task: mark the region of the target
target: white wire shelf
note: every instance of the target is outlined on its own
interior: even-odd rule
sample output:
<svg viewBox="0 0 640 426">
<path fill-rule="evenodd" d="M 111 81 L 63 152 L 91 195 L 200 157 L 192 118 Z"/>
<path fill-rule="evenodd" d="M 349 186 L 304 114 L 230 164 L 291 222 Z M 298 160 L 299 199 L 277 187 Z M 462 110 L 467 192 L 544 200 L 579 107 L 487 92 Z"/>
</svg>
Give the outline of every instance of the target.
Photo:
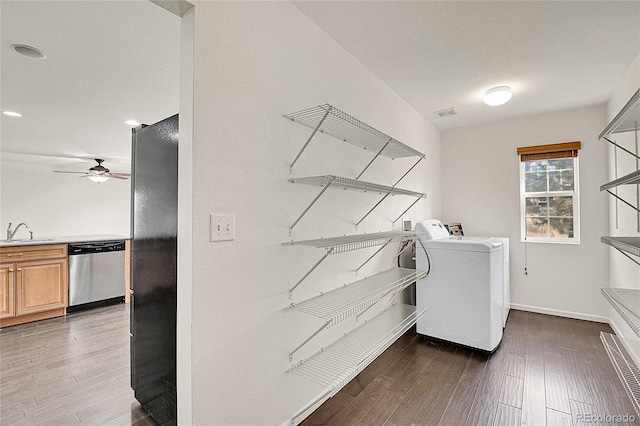
<svg viewBox="0 0 640 426">
<path fill-rule="evenodd" d="M 640 256 L 640 237 L 618 237 L 604 236 L 600 238 L 602 242 L 615 248 L 623 252 L 632 254 L 636 256 Z"/>
<path fill-rule="evenodd" d="M 635 131 L 640 125 L 640 88 L 631 98 L 616 116 L 606 127 L 599 136 L 599 139 L 606 137 L 612 134 Z"/>
<path fill-rule="evenodd" d="M 417 198 L 411 205 L 392 222 L 394 224 L 410 209 L 421 199 L 428 196 L 424 193 L 400 189 L 395 186 L 388 186 L 332 175 L 297 178 L 292 178 L 288 180 L 293 183 L 300 183 L 322 187 L 321 191 L 311 202 L 292 224 L 289 229 L 290 236 L 293 229 L 328 188 L 357 190 L 363 192 L 372 192 L 380 194 L 384 194 L 383 198 L 368 211 L 359 221 L 355 223 L 356 227 L 389 195 L 405 195 Z"/>
<path fill-rule="evenodd" d="M 611 189 L 623 185 L 640 184 L 640 170 L 639 170 L 614 180 L 603 185 L 601 185 L 600 190 L 603 191 Z"/>
<path fill-rule="evenodd" d="M 329 185 L 336 189 L 346 189 L 364 192 L 372 192 L 380 194 L 400 195 L 404 195 L 421 198 L 426 198 L 426 194 L 422 193 L 374 183 L 366 182 L 348 178 L 332 175 L 325 175 L 323 176 L 318 176 L 298 178 L 292 178 L 288 180 L 293 183 L 299 183 L 317 186 L 325 187 Z"/>
<path fill-rule="evenodd" d="M 409 231 L 386 231 L 388 232 L 369 233 L 308 240 L 292 241 L 283 243 L 283 245 L 302 245 L 326 249 L 325 253 L 304 275 L 289 291 L 289 298 L 292 298 L 294 290 L 330 255 L 377 246 L 381 247 L 376 251 L 355 270 L 356 274 L 365 265 L 370 261 L 388 245 L 393 242 L 398 242 L 408 243 L 414 241 L 417 233 Z M 395 257 L 399 256 L 410 244 L 403 244 L 401 249 Z"/>
<path fill-rule="evenodd" d="M 283 245 L 301 245 L 327 249 L 333 249 L 330 254 L 336 254 L 349 251 L 362 249 L 385 244 L 395 241 L 411 241 L 415 239 L 415 232 L 409 231 L 388 231 L 386 232 L 368 233 L 307 240 L 292 241 L 283 243 Z"/>
<path fill-rule="evenodd" d="M 314 107 L 284 115 L 288 119 L 314 130 L 334 137 L 338 139 L 355 145 L 391 159 L 417 156 L 422 157 L 422 153 L 406 145 L 378 130 L 366 124 L 354 117 L 329 104 Z"/>
<path fill-rule="evenodd" d="M 636 317 L 640 320 L 640 289 L 618 288 L 603 288 L 600 290 L 618 303 L 623 306 Z"/>
<path fill-rule="evenodd" d="M 601 340 L 619 378 L 636 411 L 636 414 L 640 416 L 640 371 L 636 359 L 624 344 L 624 340 L 612 334 L 601 332 L 600 335 Z"/>
<path fill-rule="evenodd" d="M 626 306 L 633 306 L 633 304 L 637 302 L 640 291 L 624 291 L 628 289 L 621 289 L 601 288 L 602 293 L 612 306 L 621 316 L 636 335 L 640 337 L 640 317 L 638 317 L 638 305 L 635 304 L 636 308 L 630 308 Z"/>
<path fill-rule="evenodd" d="M 291 304 L 290 308 L 302 312 L 318 317 L 327 321 L 323 328 L 328 328 L 349 317 L 362 313 L 386 296 L 401 291 L 420 278 L 426 276 L 426 271 L 401 268 L 394 268 L 357 281 L 298 303 Z"/>
<path fill-rule="evenodd" d="M 425 311 L 417 311 L 415 306 L 399 304 L 392 306 L 374 318 L 366 322 L 330 345 L 322 349 L 314 355 L 302 361 L 290 370 L 324 387 L 331 389 L 331 397 L 335 394 L 418 321 Z"/>
</svg>

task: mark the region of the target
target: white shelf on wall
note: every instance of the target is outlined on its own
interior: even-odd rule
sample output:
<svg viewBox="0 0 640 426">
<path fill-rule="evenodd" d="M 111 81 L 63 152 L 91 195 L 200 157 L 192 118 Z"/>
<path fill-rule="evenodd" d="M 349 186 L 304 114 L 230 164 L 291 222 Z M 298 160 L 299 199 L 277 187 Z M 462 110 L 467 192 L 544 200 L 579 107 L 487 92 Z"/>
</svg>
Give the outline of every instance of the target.
<svg viewBox="0 0 640 426">
<path fill-rule="evenodd" d="M 623 252 L 629 253 L 636 256 L 640 256 L 640 237 L 620 237 L 604 236 L 600 238 L 602 242 L 615 248 Z"/>
<path fill-rule="evenodd" d="M 622 185 L 640 184 L 640 170 L 636 171 L 619 178 L 605 184 L 600 187 L 600 190 L 603 191 L 615 188 Z"/>
<path fill-rule="evenodd" d="M 623 339 L 608 333 L 601 332 L 600 336 L 606 351 L 622 383 L 624 388 L 630 399 L 636 411 L 636 414 L 640 415 L 640 370 L 638 367 L 638 362 L 632 351 L 629 351 Z"/>
<path fill-rule="evenodd" d="M 300 245 L 326 249 L 326 251 L 319 261 L 313 266 L 304 275 L 289 291 L 289 298 L 292 298 L 293 291 L 330 255 L 342 253 L 354 250 L 358 250 L 371 247 L 380 246 L 380 248 L 355 270 L 356 273 L 366 264 L 385 248 L 389 244 L 393 242 L 401 242 L 406 243 L 405 248 L 409 246 L 408 242 L 413 242 L 416 236 L 415 232 L 409 231 L 388 231 L 386 232 L 368 233 L 316 239 L 285 242 L 283 245 Z M 400 255 L 401 250 L 396 257 Z"/>
<path fill-rule="evenodd" d="M 329 104 L 326 104 L 283 115 L 286 118 L 313 130 L 313 132 L 290 166 L 292 168 L 313 137 L 319 132 L 329 135 L 342 141 L 350 143 L 375 153 L 376 157 L 381 155 L 392 159 L 410 157 L 425 157 L 422 153 L 386 134 L 374 128 L 352 116 Z"/>
<path fill-rule="evenodd" d="M 353 190 L 363 192 L 371 192 L 384 195 L 383 199 L 378 202 L 370 211 L 356 223 L 356 227 L 388 196 L 403 195 L 417 198 L 413 203 L 391 223 L 394 223 L 421 199 L 428 196 L 424 193 L 402 189 L 392 186 L 388 186 L 332 175 L 319 176 L 296 178 L 288 179 L 293 183 L 299 183 L 323 187 L 321 191 L 294 222 L 290 227 L 290 233 L 297 224 L 328 188 Z"/>
<path fill-rule="evenodd" d="M 640 122 L 640 89 L 638 89 L 628 102 L 599 135 L 599 139 L 606 138 L 612 134 L 622 133 L 636 131 L 637 127 Z"/>
<path fill-rule="evenodd" d="M 640 290 L 616 288 L 602 288 L 601 291 L 604 296 L 625 321 L 629 327 L 633 330 L 636 335 L 640 337 Z"/>
<path fill-rule="evenodd" d="M 335 254 L 353 250 L 357 250 L 370 247 L 387 244 L 394 241 L 413 241 L 415 237 L 415 232 L 409 231 L 389 231 L 387 232 L 382 232 L 358 234 L 307 240 L 292 241 L 283 243 L 283 245 L 301 245 L 319 248 L 332 249 L 330 254 Z"/>
<path fill-rule="evenodd" d="M 335 394 L 418 321 L 424 312 L 417 311 L 415 306 L 396 304 L 381 313 L 307 359 L 303 360 L 289 371 L 300 375 L 331 390 L 331 397 Z"/>
<path fill-rule="evenodd" d="M 345 319 L 354 315 L 358 315 L 365 311 L 386 296 L 399 292 L 426 275 L 425 271 L 402 268 L 393 268 L 388 270 L 343 286 L 298 303 L 292 303 L 289 308 L 312 315 L 327 321 L 325 327 L 330 327 Z"/>
</svg>

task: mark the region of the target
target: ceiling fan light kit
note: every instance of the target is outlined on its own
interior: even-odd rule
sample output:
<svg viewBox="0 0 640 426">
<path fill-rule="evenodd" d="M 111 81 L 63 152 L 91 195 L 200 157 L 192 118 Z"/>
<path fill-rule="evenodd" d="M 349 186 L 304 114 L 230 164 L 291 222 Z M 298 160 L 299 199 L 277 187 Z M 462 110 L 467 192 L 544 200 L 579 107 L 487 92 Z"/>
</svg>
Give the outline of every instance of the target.
<svg viewBox="0 0 640 426">
<path fill-rule="evenodd" d="M 123 180 L 129 179 L 130 175 L 129 173 L 113 173 L 108 169 L 101 164 L 105 161 L 102 159 L 95 159 L 97 165 L 90 168 L 86 171 L 68 171 L 54 170 L 54 172 L 61 173 L 77 173 L 85 175 L 80 178 L 88 177 L 92 181 L 97 183 L 101 183 L 106 181 L 112 178 Z"/>
<path fill-rule="evenodd" d="M 483 100 L 484 103 L 490 106 L 498 106 L 502 105 L 506 103 L 511 99 L 512 95 L 511 88 L 508 86 L 498 86 L 490 89 L 486 91 Z"/>
</svg>

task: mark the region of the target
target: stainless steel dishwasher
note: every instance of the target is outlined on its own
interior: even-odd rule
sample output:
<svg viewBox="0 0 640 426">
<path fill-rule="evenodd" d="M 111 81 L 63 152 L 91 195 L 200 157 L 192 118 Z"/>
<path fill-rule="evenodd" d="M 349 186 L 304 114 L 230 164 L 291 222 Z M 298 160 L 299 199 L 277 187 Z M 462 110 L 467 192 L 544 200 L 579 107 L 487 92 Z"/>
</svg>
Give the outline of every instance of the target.
<svg viewBox="0 0 640 426">
<path fill-rule="evenodd" d="M 69 294 L 67 311 L 72 311 L 109 303 L 116 303 L 124 300 L 125 286 L 124 251 L 126 242 L 121 241 L 88 242 L 68 244 L 69 264 Z"/>
</svg>

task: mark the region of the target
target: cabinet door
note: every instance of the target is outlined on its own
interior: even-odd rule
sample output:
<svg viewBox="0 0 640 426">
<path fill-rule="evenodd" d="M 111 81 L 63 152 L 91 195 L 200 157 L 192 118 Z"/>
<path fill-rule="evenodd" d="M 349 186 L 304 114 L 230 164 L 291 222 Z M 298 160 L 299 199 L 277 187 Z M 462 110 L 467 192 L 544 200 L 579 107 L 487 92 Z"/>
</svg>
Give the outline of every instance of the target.
<svg viewBox="0 0 640 426">
<path fill-rule="evenodd" d="M 0 318 L 7 318 L 15 316 L 14 284 L 14 264 L 2 264 L 0 267 Z"/>
<path fill-rule="evenodd" d="M 47 311 L 55 309 L 65 308 L 67 304 L 68 291 L 67 274 L 67 259 L 54 259 L 16 264 L 16 316 Z"/>
</svg>

